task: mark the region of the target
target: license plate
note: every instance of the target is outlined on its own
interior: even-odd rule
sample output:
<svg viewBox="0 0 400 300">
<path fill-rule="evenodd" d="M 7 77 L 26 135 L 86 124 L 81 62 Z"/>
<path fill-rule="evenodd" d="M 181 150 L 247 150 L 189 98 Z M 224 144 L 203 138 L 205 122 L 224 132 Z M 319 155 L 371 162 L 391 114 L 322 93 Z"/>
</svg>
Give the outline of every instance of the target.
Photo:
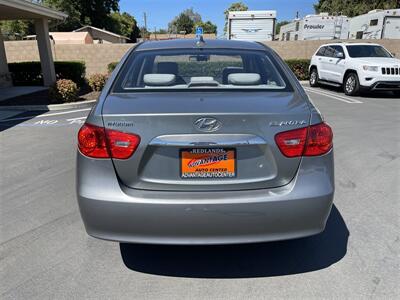
<svg viewBox="0 0 400 300">
<path fill-rule="evenodd" d="M 182 179 L 204 178 L 204 179 L 211 178 L 232 178 L 236 177 L 236 150 L 232 148 L 189 148 L 180 150 L 180 175 Z"/>
</svg>

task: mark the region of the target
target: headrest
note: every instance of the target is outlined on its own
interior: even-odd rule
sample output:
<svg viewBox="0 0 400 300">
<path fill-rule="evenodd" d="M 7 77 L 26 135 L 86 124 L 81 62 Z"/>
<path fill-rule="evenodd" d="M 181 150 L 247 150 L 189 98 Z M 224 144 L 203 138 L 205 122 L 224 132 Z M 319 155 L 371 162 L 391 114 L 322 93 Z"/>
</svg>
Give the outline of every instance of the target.
<svg viewBox="0 0 400 300">
<path fill-rule="evenodd" d="M 259 74 L 257 73 L 235 73 L 228 75 L 228 83 L 234 85 L 256 85 L 260 84 L 260 80 L 261 78 Z"/>
<path fill-rule="evenodd" d="M 174 74 L 145 74 L 143 79 L 146 86 L 167 86 L 171 85 L 175 83 L 176 77 Z"/>
</svg>

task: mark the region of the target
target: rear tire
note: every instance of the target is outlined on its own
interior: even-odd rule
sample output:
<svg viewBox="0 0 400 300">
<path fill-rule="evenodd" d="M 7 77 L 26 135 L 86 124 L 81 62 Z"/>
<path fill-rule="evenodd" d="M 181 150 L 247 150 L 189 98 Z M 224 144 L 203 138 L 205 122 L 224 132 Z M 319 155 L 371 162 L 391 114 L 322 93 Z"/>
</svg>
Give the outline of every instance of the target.
<svg viewBox="0 0 400 300">
<path fill-rule="evenodd" d="M 350 96 L 354 96 L 359 95 L 360 91 L 360 86 L 358 77 L 356 73 L 352 72 L 353 73 L 349 73 L 346 77 L 343 84 L 343 89 L 345 94 Z"/>
<path fill-rule="evenodd" d="M 318 72 L 316 68 L 312 68 L 310 74 L 310 76 L 309 83 L 311 87 L 318 87 L 319 84 L 318 83 L 319 79 Z"/>
</svg>

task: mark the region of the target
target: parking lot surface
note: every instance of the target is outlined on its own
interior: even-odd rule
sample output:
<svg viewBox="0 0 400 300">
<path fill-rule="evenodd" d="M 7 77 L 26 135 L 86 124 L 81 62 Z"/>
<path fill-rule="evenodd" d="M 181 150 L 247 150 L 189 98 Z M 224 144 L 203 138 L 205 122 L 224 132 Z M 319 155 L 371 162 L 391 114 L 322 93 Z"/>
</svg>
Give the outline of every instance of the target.
<svg viewBox="0 0 400 300">
<path fill-rule="evenodd" d="M 333 210 L 324 233 L 310 238 L 280 242 L 245 245 L 219 246 L 158 246 L 121 244 L 93 239 L 86 234 L 81 220 L 75 195 L 75 161 L 76 133 L 90 110 L 86 109 L 55 112 L 30 112 L 9 114 L 0 120 L 0 160 L 1 170 L 0 209 L 0 294 L 2 299 L 70 299 L 81 298 L 104 299 L 232 299 L 289 298 L 293 299 L 316 298 L 363 298 L 400 299 L 400 235 L 400 174 L 400 100 L 385 94 L 362 97 L 348 97 L 334 89 L 304 87 L 306 91 L 319 108 L 334 131 L 336 191 Z"/>
</svg>

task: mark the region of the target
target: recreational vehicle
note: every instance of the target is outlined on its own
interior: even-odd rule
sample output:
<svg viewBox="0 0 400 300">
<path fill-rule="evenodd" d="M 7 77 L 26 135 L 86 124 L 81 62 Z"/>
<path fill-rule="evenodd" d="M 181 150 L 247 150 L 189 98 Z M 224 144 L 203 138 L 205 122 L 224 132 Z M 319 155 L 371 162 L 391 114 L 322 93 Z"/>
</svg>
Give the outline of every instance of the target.
<svg viewBox="0 0 400 300">
<path fill-rule="evenodd" d="M 346 39 L 348 35 L 349 22 L 349 18 L 345 16 L 331 16 L 327 13 L 321 13 L 317 15 L 308 15 L 301 19 L 296 19 L 292 22 L 281 27 L 279 36 L 281 41 L 302 40 L 318 40 L 341 39 Z"/>
<path fill-rule="evenodd" d="M 375 10 L 371 11 L 366 14 L 357 16 L 350 20 L 349 33 L 349 39 L 380 39 L 384 38 L 389 39 L 400 39 L 400 9 L 391 9 L 389 10 Z"/>
<path fill-rule="evenodd" d="M 228 34 L 227 38 L 231 40 L 263 41 L 270 41 L 274 40 L 276 17 L 276 11 L 230 11 L 228 17 Z"/>
</svg>

